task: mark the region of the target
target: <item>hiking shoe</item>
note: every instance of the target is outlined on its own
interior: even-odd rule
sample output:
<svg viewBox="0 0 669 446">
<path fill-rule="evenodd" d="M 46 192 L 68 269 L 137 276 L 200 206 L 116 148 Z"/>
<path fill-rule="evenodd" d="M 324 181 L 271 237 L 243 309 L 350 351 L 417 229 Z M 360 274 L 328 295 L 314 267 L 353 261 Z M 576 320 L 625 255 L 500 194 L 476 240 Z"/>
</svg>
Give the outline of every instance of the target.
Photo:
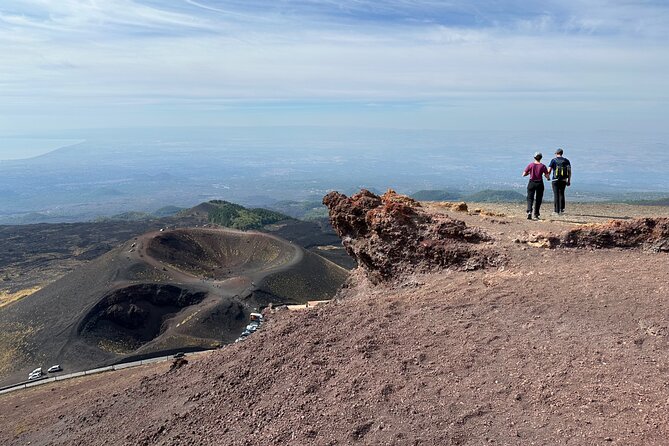
<svg viewBox="0 0 669 446">
<path fill-rule="evenodd" d="M 534 218 L 534 220 L 540 220 L 540 216 L 539 215 L 535 215 Z"/>
<path fill-rule="evenodd" d="M 527 214 L 527 219 L 530 220 L 532 220 L 532 214 L 530 213 Z"/>
</svg>

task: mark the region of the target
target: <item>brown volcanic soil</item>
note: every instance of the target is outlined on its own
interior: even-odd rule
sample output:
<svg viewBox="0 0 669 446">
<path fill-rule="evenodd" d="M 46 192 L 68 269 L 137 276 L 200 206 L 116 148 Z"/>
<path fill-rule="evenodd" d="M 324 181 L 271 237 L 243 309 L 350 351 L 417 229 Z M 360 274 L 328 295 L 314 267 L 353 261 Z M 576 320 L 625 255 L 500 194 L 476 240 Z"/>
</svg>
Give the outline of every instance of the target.
<svg viewBox="0 0 669 446">
<path fill-rule="evenodd" d="M 665 445 L 669 436 L 669 300 L 667 253 L 649 253 L 639 249 L 544 249 L 518 242 L 539 233 L 561 236 L 569 226 L 563 222 L 534 222 L 510 217 L 470 215 L 448 211 L 453 217 L 483 228 L 508 260 L 504 266 L 473 271 L 447 271 L 406 276 L 401 281 L 372 286 L 358 270 L 356 283 L 345 291 L 345 298 L 305 313 L 275 312 L 262 330 L 243 343 L 232 345 L 168 373 L 163 366 L 139 382 L 130 372 L 116 372 L 97 393 L 86 392 L 86 382 L 53 385 L 0 396 L 1 444 L 128 444 L 330 445 L 339 444 L 454 445 L 558 445 Z"/>
</svg>

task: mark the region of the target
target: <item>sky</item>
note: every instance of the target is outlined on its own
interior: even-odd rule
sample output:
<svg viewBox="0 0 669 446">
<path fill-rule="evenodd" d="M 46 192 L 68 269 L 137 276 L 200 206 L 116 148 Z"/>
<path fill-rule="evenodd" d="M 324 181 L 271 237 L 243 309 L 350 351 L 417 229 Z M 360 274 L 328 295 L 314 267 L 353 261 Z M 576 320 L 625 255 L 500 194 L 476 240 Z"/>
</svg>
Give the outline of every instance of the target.
<svg viewBox="0 0 669 446">
<path fill-rule="evenodd" d="M 488 131 L 492 130 L 527 131 L 620 131 L 656 133 L 669 128 L 669 3 L 665 0 L 506 0 L 119 0 L 1 0 L 0 11 L 0 137 L 46 137 L 66 129 L 109 129 L 134 127 L 225 126 L 327 126 Z"/>
</svg>

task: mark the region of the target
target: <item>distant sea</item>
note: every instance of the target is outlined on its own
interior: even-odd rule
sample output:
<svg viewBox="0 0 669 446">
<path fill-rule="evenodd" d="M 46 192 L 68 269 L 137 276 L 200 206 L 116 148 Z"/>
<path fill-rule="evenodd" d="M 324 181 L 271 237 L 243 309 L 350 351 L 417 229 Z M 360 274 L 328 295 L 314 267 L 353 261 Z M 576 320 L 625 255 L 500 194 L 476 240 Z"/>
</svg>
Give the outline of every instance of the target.
<svg viewBox="0 0 669 446">
<path fill-rule="evenodd" d="M 59 148 L 83 142 L 83 140 L 71 139 L 50 139 L 28 138 L 0 138 L 0 161 L 7 160 L 14 160 L 31 158 L 45 154 Z"/>
</svg>

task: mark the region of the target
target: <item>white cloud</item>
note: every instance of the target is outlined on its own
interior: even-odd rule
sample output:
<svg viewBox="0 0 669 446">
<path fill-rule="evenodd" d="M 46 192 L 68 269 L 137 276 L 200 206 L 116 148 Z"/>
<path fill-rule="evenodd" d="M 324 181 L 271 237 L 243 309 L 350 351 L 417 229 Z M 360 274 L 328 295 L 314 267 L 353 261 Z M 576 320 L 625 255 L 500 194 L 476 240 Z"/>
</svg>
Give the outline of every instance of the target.
<svg viewBox="0 0 669 446">
<path fill-rule="evenodd" d="M 231 108 L 263 103 L 378 103 L 401 102 L 436 105 L 473 104 L 481 109 L 543 101 L 548 108 L 556 103 L 608 103 L 623 109 L 626 101 L 637 104 L 651 101 L 666 109 L 669 92 L 669 49 L 666 42 L 667 9 L 650 3 L 618 6 L 603 0 L 593 3 L 574 0 L 547 7 L 534 14 L 474 13 L 478 26 L 467 17 L 456 20 L 447 17 L 442 2 L 387 1 L 287 2 L 283 15 L 274 3 L 194 0 L 151 4 L 128 0 L 86 1 L 11 0 L 0 6 L 0 52 L 4 62 L 0 70 L 0 117 L 10 122 L 14 114 L 44 113 L 58 109 L 63 114 L 99 109 L 101 118 L 113 122 L 125 107 L 142 103 L 177 111 L 180 104 L 208 104 L 207 112 L 219 106 Z M 431 9 L 435 12 L 432 21 L 421 20 Z M 468 11 L 468 2 L 456 7 L 457 12 Z"/>
</svg>

